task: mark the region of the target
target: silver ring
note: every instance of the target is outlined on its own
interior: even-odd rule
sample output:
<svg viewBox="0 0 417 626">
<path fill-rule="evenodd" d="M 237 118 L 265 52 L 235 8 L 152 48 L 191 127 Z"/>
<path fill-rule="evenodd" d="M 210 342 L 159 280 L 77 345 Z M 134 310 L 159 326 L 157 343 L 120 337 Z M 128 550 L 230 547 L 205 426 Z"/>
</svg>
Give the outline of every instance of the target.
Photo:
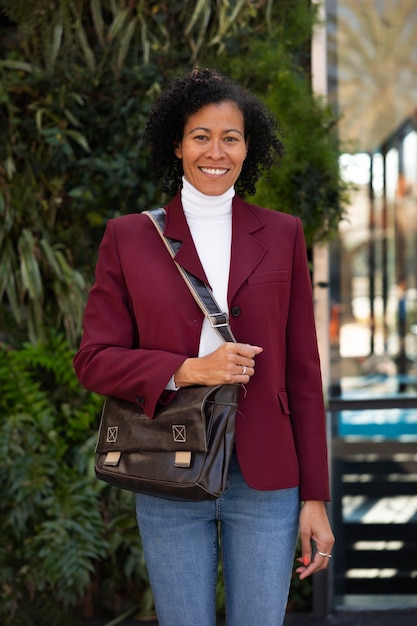
<svg viewBox="0 0 417 626">
<path fill-rule="evenodd" d="M 247 369 L 246 365 L 243 365 L 243 370 L 242 375 L 246 375 L 247 373 Z"/>
<path fill-rule="evenodd" d="M 331 554 L 318 551 L 318 554 L 321 556 L 325 557 L 332 558 L 332 555 Z"/>
</svg>

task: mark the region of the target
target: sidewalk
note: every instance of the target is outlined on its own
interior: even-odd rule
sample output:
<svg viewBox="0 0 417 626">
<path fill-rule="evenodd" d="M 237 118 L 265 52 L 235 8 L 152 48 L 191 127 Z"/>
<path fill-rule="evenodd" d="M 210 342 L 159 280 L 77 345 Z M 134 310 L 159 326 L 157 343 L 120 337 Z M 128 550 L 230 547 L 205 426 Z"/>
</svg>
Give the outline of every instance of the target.
<svg viewBox="0 0 417 626">
<path fill-rule="evenodd" d="M 284 626 L 417 626 L 417 607 L 392 610 L 390 609 L 372 610 L 340 610 L 324 618 L 318 618 L 306 613 L 291 613 L 287 615 L 284 622 Z M 129 619 L 118 626 L 158 626 L 157 620 L 139 620 Z M 85 626 L 106 626 L 104 622 L 92 621 L 88 621 Z M 219 620 L 216 626 L 225 626 L 224 620 Z"/>
<path fill-rule="evenodd" d="M 374 611 L 362 610 L 347 610 L 337 611 L 325 618 L 316 618 L 308 614 L 295 613 L 287 615 L 283 626 L 417 626 L 417 608 L 410 609 L 398 610 L 383 609 Z"/>
</svg>

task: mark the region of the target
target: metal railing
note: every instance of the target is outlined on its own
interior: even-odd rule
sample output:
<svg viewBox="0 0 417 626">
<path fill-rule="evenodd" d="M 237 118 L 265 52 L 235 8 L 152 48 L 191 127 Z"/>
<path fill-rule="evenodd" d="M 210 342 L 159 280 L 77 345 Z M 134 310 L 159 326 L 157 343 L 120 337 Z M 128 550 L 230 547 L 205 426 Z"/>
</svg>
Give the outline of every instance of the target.
<svg viewBox="0 0 417 626">
<path fill-rule="evenodd" d="M 331 426 L 331 439 L 339 450 L 346 446 L 337 446 L 336 442 L 338 438 L 338 416 L 340 412 L 347 411 L 359 411 L 401 409 L 407 410 L 412 409 L 417 409 L 417 394 L 397 394 L 384 397 L 351 398 L 335 397 L 329 398 L 327 404 L 327 410 L 330 416 Z M 315 575 L 313 589 L 313 615 L 317 617 L 325 617 L 331 613 L 334 607 L 334 563 L 331 563 L 331 567 L 327 570 L 319 573 Z M 341 511 L 334 511 L 333 507 L 336 505 L 341 506 L 341 500 L 337 502 L 331 502 L 328 508 L 332 524 L 335 517 L 340 520 L 342 518 Z M 338 487 L 333 484 L 335 479 L 333 474 L 332 445 L 330 449 L 332 492 L 333 494 Z"/>
</svg>

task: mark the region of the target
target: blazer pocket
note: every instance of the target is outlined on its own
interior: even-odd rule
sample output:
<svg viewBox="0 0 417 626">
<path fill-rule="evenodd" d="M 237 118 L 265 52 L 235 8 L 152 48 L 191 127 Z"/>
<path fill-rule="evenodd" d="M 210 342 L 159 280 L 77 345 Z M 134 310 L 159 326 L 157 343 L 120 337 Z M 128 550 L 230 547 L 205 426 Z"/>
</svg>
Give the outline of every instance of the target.
<svg viewBox="0 0 417 626">
<path fill-rule="evenodd" d="M 288 282 L 289 278 L 289 270 L 285 269 L 286 270 L 280 270 L 268 272 L 256 273 L 251 275 L 248 279 L 248 285 L 252 286 L 255 285 L 271 284 Z"/>
<path fill-rule="evenodd" d="M 287 391 L 285 390 L 278 390 L 277 394 L 282 410 L 285 414 L 290 415 L 290 412 L 288 402 L 288 398 Z"/>
</svg>

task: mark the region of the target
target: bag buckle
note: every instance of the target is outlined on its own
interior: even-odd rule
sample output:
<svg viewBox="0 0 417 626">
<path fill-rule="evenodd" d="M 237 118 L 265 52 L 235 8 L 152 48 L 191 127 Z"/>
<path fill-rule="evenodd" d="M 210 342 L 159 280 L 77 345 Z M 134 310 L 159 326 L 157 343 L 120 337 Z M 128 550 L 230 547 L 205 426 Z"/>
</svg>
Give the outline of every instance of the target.
<svg viewBox="0 0 417 626">
<path fill-rule="evenodd" d="M 216 328 L 228 326 L 229 324 L 228 314 L 225 312 L 221 312 L 217 313 L 211 313 L 209 317 L 210 322 L 213 328 Z"/>
<path fill-rule="evenodd" d="M 177 451 L 175 454 L 175 459 L 174 466 L 180 468 L 189 468 L 191 465 L 191 451 Z"/>
<path fill-rule="evenodd" d="M 121 451 L 111 451 L 109 452 L 108 452 L 104 461 L 104 466 L 111 466 L 115 467 L 118 466 L 121 456 Z"/>
</svg>

